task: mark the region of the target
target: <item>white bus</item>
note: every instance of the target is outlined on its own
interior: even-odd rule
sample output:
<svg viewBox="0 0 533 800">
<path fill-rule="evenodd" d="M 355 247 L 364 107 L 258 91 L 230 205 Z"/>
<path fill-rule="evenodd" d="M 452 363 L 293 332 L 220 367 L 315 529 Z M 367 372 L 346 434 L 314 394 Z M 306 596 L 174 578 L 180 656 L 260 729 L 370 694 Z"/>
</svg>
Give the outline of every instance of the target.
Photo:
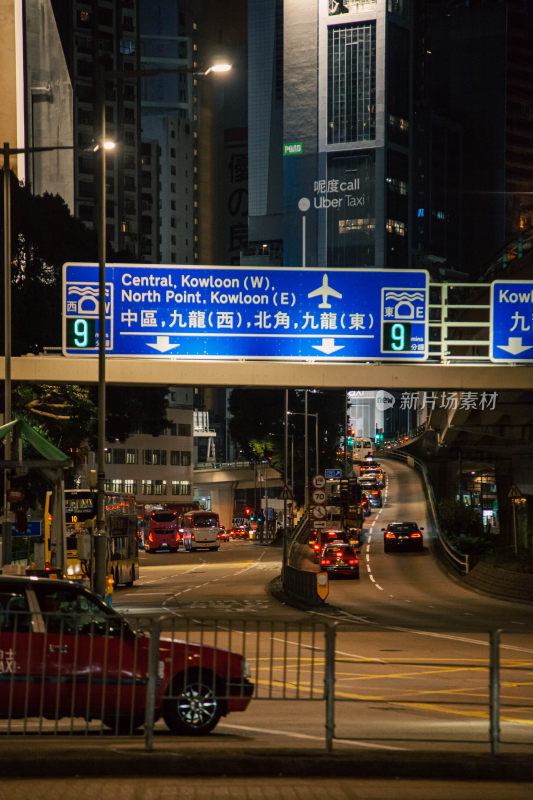
<svg viewBox="0 0 533 800">
<path fill-rule="evenodd" d="M 372 440 L 368 437 L 361 436 L 357 437 L 354 437 L 354 454 L 361 456 L 366 456 L 367 451 L 372 451 L 374 446 Z"/>
<path fill-rule="evenodd" d="M 196 549 L 203 549 L 218 550 L 220 542 L 219 536 L 220 530 L 219 516 L 216 512 L 201 510 L 195 510 L 184 513 L 181 517 L 180 524 L 180 531 L 182 538 L 184 549 L 190 551 Z"/>
</svg>

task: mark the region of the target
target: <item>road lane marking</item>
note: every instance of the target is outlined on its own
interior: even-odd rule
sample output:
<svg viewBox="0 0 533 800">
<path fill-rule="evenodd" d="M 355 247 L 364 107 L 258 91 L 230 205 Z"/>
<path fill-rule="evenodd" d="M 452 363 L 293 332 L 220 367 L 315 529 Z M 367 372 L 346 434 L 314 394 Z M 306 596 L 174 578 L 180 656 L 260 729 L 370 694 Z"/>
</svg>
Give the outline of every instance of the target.
<svg viewBox="0 0 533 800">
<path fill-rule="evenodd" d="M 219 723 L 218 729 L 226 728 L 236 730 L 247 731 L 253 733 L 259 733 L 267 735 L 280 736 L 291 738 L 324 742 L 324 737 L 317 736 L 287 731 L 259 728 L 249 726 L 235 725 L 224 723 Z M 374 744 L 352 740 L 335 738 L 335 742 L 357 747 L 386 750 L 403 751 L 408 749 L 403 747 Z"/>
</svg>

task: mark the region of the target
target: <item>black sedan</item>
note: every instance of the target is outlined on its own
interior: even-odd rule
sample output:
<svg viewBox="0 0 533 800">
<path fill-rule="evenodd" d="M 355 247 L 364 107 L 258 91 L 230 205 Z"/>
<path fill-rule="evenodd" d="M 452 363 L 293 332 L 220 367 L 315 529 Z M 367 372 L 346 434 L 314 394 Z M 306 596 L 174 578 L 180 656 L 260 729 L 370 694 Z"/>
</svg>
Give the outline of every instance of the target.
<svg viewBox="0 0 533 800">
<path fill-rule="evenodd" d="M 389 524 L 387 528 L 382 528 L 384 535 L 384 551 L 389 552 L 392 550 L 404 550 L 411 549 L 423 551 L 424 547 L 423 536 L 421 531 L 425 529 L 419 527 L 416 522 L 394 522 Z"/>
</svg>

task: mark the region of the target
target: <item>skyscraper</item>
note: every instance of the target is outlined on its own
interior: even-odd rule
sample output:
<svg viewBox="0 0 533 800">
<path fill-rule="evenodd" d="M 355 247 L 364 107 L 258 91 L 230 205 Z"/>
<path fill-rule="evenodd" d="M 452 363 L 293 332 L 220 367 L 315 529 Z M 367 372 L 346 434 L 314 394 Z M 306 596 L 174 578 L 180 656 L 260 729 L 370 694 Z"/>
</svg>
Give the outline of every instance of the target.
<svg viewBox="0 0 533 800">
<path fill-rule="evenodd" d="M 409 210 L 407 194 L 410 168 L 411 70 L 412 27 L 410 4 L 385 0 L 306 3 L 301 0 L 284 0 L 282 15 L 275 4 L 252 0 L 250 18 L 250 114 L 261 114 L 269 123 L 268 132 L 250 151 L 250 232 L 259 242 L 261 230 L 283 237 L 283 264 L 333 267 L 406 266 L 409 249 Z M 258 108 L 257 98 L 252 97 L 257 80 L 252 67 L 262 46 L 261 35 L 266 26 L 274 42 L 283 39 L 283 123 L 276 136 L 275 121 L 281 119 L 279 93 L 280 62 L 274 56 L 262 80 L 270 76 L 273 88 L 264 109 Z M 250 128 L 258 123 L 250 119 Z"/>
</svg>

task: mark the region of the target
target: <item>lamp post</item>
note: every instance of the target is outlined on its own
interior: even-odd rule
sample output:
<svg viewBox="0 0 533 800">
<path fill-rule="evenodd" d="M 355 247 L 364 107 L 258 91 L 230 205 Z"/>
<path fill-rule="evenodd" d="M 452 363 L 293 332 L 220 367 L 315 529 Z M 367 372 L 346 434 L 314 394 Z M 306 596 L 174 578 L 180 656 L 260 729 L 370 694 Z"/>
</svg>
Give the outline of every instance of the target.
<svg viewBox="0 0 533 800">
<path fill-rule="evenodd" d="M 319 458 L 318 439 L 319 417 L 318 413 L 312 413 L 307 411 L 307 403 L 305 403 L 306 409 L 304 412 L 298 412 L 286 410 L 286 415 L 299 415 L 305 417 L 304 448 L 305 446 L 304 457 L 304 482 L 305 492 L 304 490 L 305 505 L 308 506 L 309 502 L 309 479 L 308 452 L 309 448 L 308 435 L 308 417 L 315 417 L 315 474 L 319 474 Z"/>
<path fill-rule="evenodd" d="M 96 94 L 99 116 L 99 140 L 97 146 L 100 156 L 99 194 L 98 241 L 99 290 L 98 295 L 99 310 L 98 323 L 99 327 L 98 340 L 98 404 L 97 427 L 97 527 L 94 543 L 94 574 L 92 581 L 95 592 L 102 596 L 105 596 L 106 582 L 107 550 L 108 544 L 105 524 L 105 436 L 106 410 L 106 384 L 105 283 L 107 240 L 106 219 L 106 151 L 114 147 L 114 143 L 106 141 L 105 80 L 117 81 L 144 78 L 163 74 L 190 73 L 197 76 L 205 76 L 211 73 L 225 73 L 231 69 L 231 65 L 226 63 L 216 63 L 201 72 L 189 67 L 160 68 L 126 71 L 109 71 L 99 64 L 96 76 Z"/>
</svg>

